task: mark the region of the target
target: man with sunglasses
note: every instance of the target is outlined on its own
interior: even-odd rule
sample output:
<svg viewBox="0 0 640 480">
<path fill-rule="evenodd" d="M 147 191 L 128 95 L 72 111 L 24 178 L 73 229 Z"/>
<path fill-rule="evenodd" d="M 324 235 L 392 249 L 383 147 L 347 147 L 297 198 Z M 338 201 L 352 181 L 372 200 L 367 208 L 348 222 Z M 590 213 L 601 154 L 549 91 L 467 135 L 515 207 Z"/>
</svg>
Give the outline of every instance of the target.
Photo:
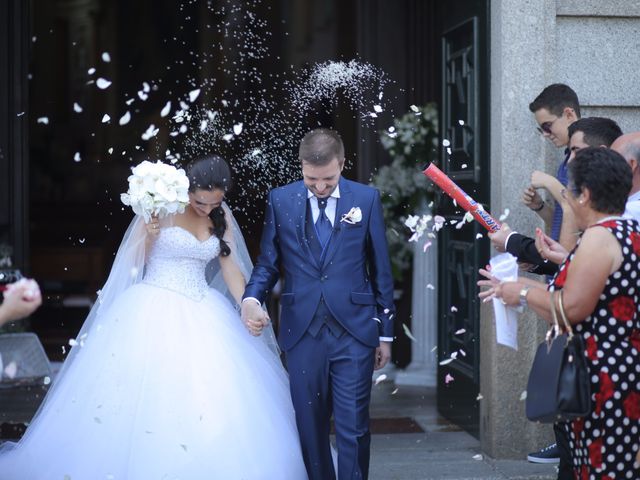
<svg viewBox="0 0 640 480">
<path fill-rule="evenodd" d="M 488 234 L 495 249 L 500 252 L 506 251 L 517 257 L 519 262 L 531 265 L 529 272 L 539 274 L 552 275 L 558 270 L 558 265 L 543 258 L 537 250 L 534 238 L 525 236 L 511 230 L 505 222 L 499 232 Z M 583 148 L 590 147 L 608 147 L 623 133 L 617 123 L 611 119 L 599 117 L 585 117 L 571 124 L 568 130 L 569 142 L 569 155 L 568 162 L 571 162 L 577 152 Z M 576 239 L 575 233 L 576 229 L 572 213 L 563 198 L 560 207 L 563 211 L 563 218 L 561 230 Z M 556 197 L 562 197 L 563 185 L 552 176 L 539 172 L 544 180 L 538 180 L 545 183 L 545 187 Z M 564 245 L 566 251 L 570 251 L 570 246 Z"/>
<path fill-rule="evenodd" d="M 580 118 L 580 108 L 577 94 L 569 86 L 562 84 L 553 84 L 546 87 L 528 106 L 538 124 L 537 131 L 558 148 L 565 147 L 565 156 L 557 171 L 556 178 L 564 186 L 567 182 L 567 164 L 570 154 L 567 147 L 569 142 L 569 126 Z M 558 195 L 558 189 L 550 189 L 555 201 L 551 204 L 546 204 L 537 191 L 537 187 L 547 186 L 543 172 L 533 171 L 532 176 L 532 184 L 523 192 L 523 200 L 526 205 L 537 213 L 551 229 L 551 238 L 561 242 L 562 210 L 560 206 L 561 199 Z"/>
</svg>

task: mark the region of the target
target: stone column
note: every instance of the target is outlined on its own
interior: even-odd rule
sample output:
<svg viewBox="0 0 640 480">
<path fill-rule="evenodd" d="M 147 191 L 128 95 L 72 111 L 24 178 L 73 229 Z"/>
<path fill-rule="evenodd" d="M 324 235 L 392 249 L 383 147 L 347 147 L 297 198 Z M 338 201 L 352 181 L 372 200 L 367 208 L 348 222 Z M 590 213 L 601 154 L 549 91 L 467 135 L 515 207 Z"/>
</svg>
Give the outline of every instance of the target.
<svg viewBox="0 0 640 480">
<path fill-rule="evenodd" d="M 423 249 L 424 241 L 419 241 L 414 245 L 411 332 L 417 341 L 412 343 L 412 361 L 405 369 L 397 372 L 395 378 L 395 384 L 400 385 L 425 386 L 436 386 L 437 362 L 437 353 L 434 349 L 437 344 L 437 296 L 425 288 L 427 284 L 437 285 L 437 254 L 438 250 L 437 239 L 430 239 L 432 244 L 425 253 Z M 427 209 L 426 214 L 430 213 Z"/>
<path fill-rule="evenodd" d="M 555 43 L 563 40 L 555 37 L 556 0 L 542 0 L 538 2 L 521 2 L 517 0 L 499 0 L 491 3 L 491 37 L 490 41 L 491 91 L 491 211 L 498 215 L 509 207 L 510 214 L 506 221 L 513 229 L 532 236 L 535 227 L 541 225 L 537 216 L 523 205 L 520 199 L 522 191 L 529 183 L 531 171 L 535 169 L 553 171 L 559 152 L 535 132 L 536 124 L 528 106 L 547 84 L 554 83 L 555 67 Z M 481 312 L 480 342 L 482 346 L 480 356 L 480 434 L 481 448 L 492 457 L 523 459 L 527 453 L 538 449 L 553 441 L 551 426 L 534 424 L 526 419 L 521 394 L 525 391 L 529 371 L 537 345 L 544 337 L 544 324 L 530 311 L 519 317 L 518 351 L 496 344 L 495 325 L 491 303 L 483 305 Z"/>
</svg>

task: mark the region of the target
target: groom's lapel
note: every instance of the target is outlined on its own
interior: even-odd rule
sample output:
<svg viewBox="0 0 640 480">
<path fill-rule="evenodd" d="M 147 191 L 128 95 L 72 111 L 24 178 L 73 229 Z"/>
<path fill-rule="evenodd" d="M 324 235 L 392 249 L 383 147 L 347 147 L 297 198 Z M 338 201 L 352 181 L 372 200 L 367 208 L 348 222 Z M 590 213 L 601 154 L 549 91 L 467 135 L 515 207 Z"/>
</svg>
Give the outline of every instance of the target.
<svg viewBox="0 0 640 480">
<path fill-rule="evenodd" d="M 292 203 L 294 206 L 294 217 L 296 220 L 296 233 L 300 245 L 301 245 L 309 264 L 319 271 L 319 266 L 316 261 L 315 256 L 311 250 L 309 244 L 309 240 L 306 235 L 307 209 L 307 204 L 308 192 L 303 182 L 300 182 L 301 186 L 292 194 Z"/>
<path fill-rule="evenodd" d="M 340 188 L 340 198 L 338 199 L 336 213 L 334 221 L 333 233 L 330 241 L 327 247 L 327 251 L 323 263 L 329 263 L 338 250 L 344 235 L 345 222 L 340 221 L 344 215 L 348 213 L 354 205 L 353 204 L 353 195 L 347 182 L 343 179 L 341 179 L 339 184 Z"/>
</svg>

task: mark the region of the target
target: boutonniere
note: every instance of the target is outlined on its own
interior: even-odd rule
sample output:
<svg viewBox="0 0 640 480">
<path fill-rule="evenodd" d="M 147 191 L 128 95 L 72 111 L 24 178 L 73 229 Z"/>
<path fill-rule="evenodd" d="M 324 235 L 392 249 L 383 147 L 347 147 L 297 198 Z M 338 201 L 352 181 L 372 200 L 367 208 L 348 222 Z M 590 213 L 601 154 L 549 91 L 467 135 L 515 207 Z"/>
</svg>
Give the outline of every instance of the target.
<svg viewBox="0 0 640 480">
<path fill-rule="evenodd" d="M 360 207 L 352 207 L 350 211 L 342 216 L 340 221 L 348 223 L 352 225 L 358 223 L 362 220 L 362 213 Z"/>
</svg>

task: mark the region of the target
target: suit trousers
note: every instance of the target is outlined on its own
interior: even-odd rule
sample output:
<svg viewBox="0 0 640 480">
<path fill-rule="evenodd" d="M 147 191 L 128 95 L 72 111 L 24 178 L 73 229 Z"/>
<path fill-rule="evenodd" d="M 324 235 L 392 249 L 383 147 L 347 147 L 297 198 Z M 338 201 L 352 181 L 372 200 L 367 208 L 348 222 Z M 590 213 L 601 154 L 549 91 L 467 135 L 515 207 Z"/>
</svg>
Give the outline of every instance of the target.
<svg viewBox="0 0 640 480">
<path fill-rule="evenodd" d="M 358 341 L 347 332 L 336 336 L 325 322 L 315 336 L 307 332 L 295 346 L 286 352 L 292 398 L 306 467 L 310 480 L 335 480 L 336 476 L 331 455 L 330 440 L 330 420 L 332 413 L 334 418 L 338 456 L 338 476 L 341 480 L 368 479 L 370 443 L 369 412 L 375 349 Z"/>
</svg>

